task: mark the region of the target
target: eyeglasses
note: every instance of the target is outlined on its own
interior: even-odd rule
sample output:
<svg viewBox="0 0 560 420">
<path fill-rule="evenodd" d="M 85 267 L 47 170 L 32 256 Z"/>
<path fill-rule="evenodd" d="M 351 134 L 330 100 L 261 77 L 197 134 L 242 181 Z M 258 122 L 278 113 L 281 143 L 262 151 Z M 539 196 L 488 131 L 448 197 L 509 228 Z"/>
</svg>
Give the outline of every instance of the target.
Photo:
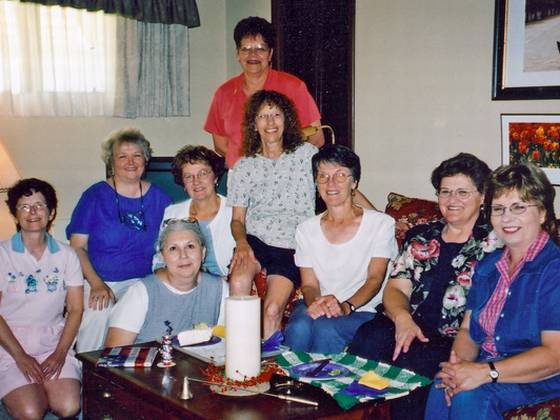
<svg viewBox="0 0 560 420">
<path fill-rule="evenodd" d="M 529 207 L 541 207 L 537 204 L 514 203 L 508 207 L 501 205 L 494 205 L 490 208 L 492 216 L 501 216 L 505 215 L 507 209 L 509 209 L 509 212 L 514 215 L 520 215 L 526 212 Z"/>
<path fill-rule="evenodd" d="M 328 174 L 322 173 L 318 173 L 317 175 L 316 182 L 319 184 L 324 184 L 328 183 L 331 178 L 335 184 L 341 184 L 345 183 L 348 178 L 353 176 L 350 174 L 345 172 L 339 171 L 340 172 L 335 172 L 332 176 Z"/>
<path fill-rule="evenodd" d="M 254 53 L 258 55 L 264 55 L 268 53 L 270 49 L 267 46 L 259 44 L 251 47 L 247 46 L 244 46 L 239 48 L 239 53 L 243 55 L 249 55 L 252 53 Z"/>
<path fill-rule="evenodd" d="M 195 174 L 196 175 L 190 174 L 186 175 L 182 177 L 184 184 L 190 184 L 194 182 L 195 178 L 199 181 L 206 180 L 212 172 L 211 170 L 204 170 L 204 169 Z"/>
<path fill-rule="evenodd" d="M 198 220 L 194 217 L 191 217 L 187 218 L 173 218 L 165 219 L 162 223 L 162 228 L 165 228 L 166 226 L 178 223 L 185 223 L 198 225 Z"/>
<path fill-rule="evenodd" d="M 266 121 L 270 119 L 277 120 L 279 120 L 283 118 L 283 114 L 279 113 L 274 113 L 268 114 L 262 113 L 264 114 L 258 114 L 256 117 L 256 119 L 262 121 Z"/>
<path fill-rule="evenodd" d="M 24 212 L 29 213 L 33 210 L 33 211 L 38 212 L 47 209 L 47 204 L 41 202 L 37 202 L 37 203 L 31 205 L 29 204 L 24 204 L 16 206 L 16 209 Z"/>
<path fill-rule="evenodd" d="M 438 192 L 435 192 L 437 196 L 443 199 L 448 199 L 454 196 L 460 200 L 467 200 L 472 196 L 475 191 L 466 189 L 458 188 L 460 189 L 453 190 L 445 188 L 440 188 Z"/>
</svg>

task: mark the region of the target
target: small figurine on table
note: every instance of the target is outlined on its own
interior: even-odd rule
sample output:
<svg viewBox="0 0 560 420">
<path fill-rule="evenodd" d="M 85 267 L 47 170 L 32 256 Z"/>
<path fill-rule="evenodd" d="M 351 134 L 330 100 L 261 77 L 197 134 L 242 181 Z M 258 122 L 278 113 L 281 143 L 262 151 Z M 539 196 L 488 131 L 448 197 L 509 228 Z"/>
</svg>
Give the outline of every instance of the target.
<svg viewBox="0 0 560 420">
<path fill-rule="evenodd" d="M 172 347 L 172 329 L 170 321 L 165 321 L 166 330 L 166 334 L 162 336 L 162 345 L 159 351 L 161 353 L 162 359 L 157 365 L 159 367 L 170 367 L 176 364 L 173 360 L 172 355 L 173 348 Z"/>
</svg>

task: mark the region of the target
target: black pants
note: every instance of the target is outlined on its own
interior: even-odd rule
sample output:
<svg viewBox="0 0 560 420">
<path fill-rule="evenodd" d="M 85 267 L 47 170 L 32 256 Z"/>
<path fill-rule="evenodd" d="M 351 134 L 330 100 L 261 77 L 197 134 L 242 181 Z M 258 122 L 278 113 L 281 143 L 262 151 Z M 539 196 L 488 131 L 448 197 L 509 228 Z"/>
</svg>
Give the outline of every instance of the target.
<svg viewBox="0 0 560 420">
<path fill-rule="evenodd" d="M 415 339 L 412 343 L 407 353 L 402 352 L 396 360 L 392 360 L 395 344 L 395 326 L 393 322 L 379 311 L 373 320 L 365 323 L 359 328 L 350 345 L 349 352 L 365 358 L 385 362 L 399 367 L 408 369 L 431 379 L 439 370 L 439 363 L 448 360 L 453 340 L 435 333 L 430 334 L 423 328 L 423 332 L 430 340 L 427 344 Z M 430 387 L 426 386 L 415 390 L 407 396 L 391 401 L 391 415 L 393 420 L 400 420 L 423 419 L 425 407 Z"/>
</svg>

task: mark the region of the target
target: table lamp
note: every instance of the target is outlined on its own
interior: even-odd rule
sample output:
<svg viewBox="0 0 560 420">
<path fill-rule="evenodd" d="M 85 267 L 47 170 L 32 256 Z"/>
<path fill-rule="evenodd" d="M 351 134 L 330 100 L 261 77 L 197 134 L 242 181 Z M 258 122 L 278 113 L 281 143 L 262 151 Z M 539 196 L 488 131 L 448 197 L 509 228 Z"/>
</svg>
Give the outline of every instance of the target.
<svg viewBox="0 0 560 420">
<path fill-rule="evenodd" d="M 12 235 L 15 231 L 15 225 L 12 217 L 5 202 L 7 198 L 7 191 L 20 177 L 11 157 L 8 153 L 2 141 L 0 139 L 0 240 L 5 239 Z"/>
<path fill-rule="evenodd" d="M 9 188 L 20 178 L 20 176 L 17 170 L 11 157 L 8 153 L 3 143 L 0 140 L 0 193 L 6 193 Z"/>
</svg>

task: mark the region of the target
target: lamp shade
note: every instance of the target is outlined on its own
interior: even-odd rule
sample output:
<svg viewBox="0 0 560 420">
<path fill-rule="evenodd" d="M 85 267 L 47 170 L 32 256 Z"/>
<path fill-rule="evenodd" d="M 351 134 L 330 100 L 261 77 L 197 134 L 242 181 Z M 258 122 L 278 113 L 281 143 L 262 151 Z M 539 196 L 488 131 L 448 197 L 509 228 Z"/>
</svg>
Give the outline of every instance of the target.
<svg viewBox="0 0 560 420">
<path fill-rule="evenodd" d="M 8 153 L 3 143 L 0 140 L 0 193 L 6 192 L 8 188 L 16 182 L 20 177 L 20 176 L 11 157 Z"/>
</svg>

